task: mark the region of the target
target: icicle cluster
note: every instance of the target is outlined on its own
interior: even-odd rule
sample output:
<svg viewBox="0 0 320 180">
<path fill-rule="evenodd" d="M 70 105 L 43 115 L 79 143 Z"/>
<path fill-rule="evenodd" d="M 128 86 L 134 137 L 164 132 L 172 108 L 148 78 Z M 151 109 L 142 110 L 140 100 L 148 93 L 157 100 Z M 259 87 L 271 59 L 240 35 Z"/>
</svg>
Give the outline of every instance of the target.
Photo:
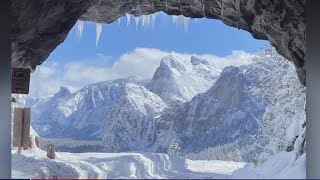
<svg viewBox="0 0 320 180">
<path fill-rule="evenodd" d="M 134 17 L 136 28 L 137 29 L 140 22 L 141 22 L 141 26 L 145 29 L 149 29 L 151 27 L 153 29 L 154 29 L 155 21 L 156 21 L 156 17 L 158 13 L 154 13 L 154 14 L 147 15 L 143 15 L 139 17 Z M 128 26 L 130 25 L 131 17 L 133 15 L 127 14 L 126 13 L 127 25 Z"/>
<path fill-rule="evenodd" d="M 172 16 L 173 22 L 177 27 L 177 28 L 182 27 L 186 30 L 184 31 L 188 31 L 188 28 L 189 18 L 182 15 L 178 15 L 180 16 Z"/>
<path fill-rule="evenodd" d="M 137 30 L 140 23 L 144 29 L 150 29 L 151 27 L 154 31 L 155 21 L 156 23 L 156 18 L 158 15 L 158 13 L 154 13 L 154 14 L 138 16 L 134 17 L 135 25 Z M 173 22 L 177 27 L 177 28 L 181 27 L 184 28 L 185 31 L 188 31 L 188 24 L 189 18 L 185 17 L 182 15 L 178 16 L 172 16 L 173 20 Z M 82 39 L 84 25 L 84 21 L 79 20 L 76 25 L 78 39 Z M 102 23 L 96 23 L 96 46 L 98 45 L 100 37 L 102 30 Z M 132 16 L 133 15 L 127 14 L 126 15 L 127 26 L 129 26 L 131 22 Z M 118 23 L 120 26 L 121 22 L 121 16 L 118 20 Z"/>
</svg>

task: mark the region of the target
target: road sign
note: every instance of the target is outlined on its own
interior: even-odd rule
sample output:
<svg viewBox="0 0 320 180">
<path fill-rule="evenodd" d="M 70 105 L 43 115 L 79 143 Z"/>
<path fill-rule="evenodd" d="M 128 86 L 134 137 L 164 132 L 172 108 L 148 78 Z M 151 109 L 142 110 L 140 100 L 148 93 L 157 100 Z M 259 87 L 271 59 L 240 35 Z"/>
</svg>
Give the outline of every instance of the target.
<svg viewBox="0 0 320 180">
<path fill-rule="evenodd" d="M 23 94 L 27 94 L 29 93 L 30 75 L 31 72 L 30 69 L 14 68 L 12 68 L 11 86 L 12 92 L 13 93 Z"/>
</svg>

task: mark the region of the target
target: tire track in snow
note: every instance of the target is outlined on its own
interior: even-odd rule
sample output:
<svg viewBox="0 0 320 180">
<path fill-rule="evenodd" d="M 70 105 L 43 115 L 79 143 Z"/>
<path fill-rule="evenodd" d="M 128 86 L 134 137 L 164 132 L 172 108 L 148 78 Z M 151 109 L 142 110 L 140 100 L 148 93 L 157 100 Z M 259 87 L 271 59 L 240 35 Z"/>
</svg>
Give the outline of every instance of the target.
<svg viewBox="0 0 320 180">
<path fill-rule="evenodd" d="M 65 153 L 56 153 L 56 159 L 52 160 L 47 158 L 45 152 L 41 150 L 34 150 L 32 151 L 24 151 L 22 155 L 13 154 L 13 178 L 20 178 L 26 177 L 35 178 L 98 178 L 103 179 L 118 178 L 137 178 L 141 179 L 152 178 L 199 178 L 203 179 L 222 178 L 230 178 L 230 168 L 236 169 L 237 163 L 232 162 L 206 161 L 201 162 L 186 160 L 177 156 L 164 154 L 139 152 L 133 153 Z M 196 169 L 203 166 L 207 169 L 215 169 L 220 171 L 218 173 L 212 172 L 200 172 Z"/>
</svg>

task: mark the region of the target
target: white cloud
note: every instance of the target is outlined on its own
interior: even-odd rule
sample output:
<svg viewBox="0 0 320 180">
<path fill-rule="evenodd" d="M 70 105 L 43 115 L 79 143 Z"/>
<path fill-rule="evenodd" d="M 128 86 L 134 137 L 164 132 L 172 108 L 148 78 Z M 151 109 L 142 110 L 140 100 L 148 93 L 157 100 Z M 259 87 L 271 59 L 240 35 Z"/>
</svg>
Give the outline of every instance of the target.
<svg viewBox="0 0 320 180">
<path fill-rule="evenodd" d="M 117 62 L 113 65 L 112 69 L 115 73 L 123 75 L 124 77 L 133 76 L 138 76 L 144 78 L 152 78 L 152 76 L 156 69 L 159 65 L 161 60 L 164 56 L 168 55 L 169 53 L 157 49 L 145 48 L 138 48 L 133 51 L 134 52 L 127 53 L 121 56 Z"/>
<path fill-rule="evenodd" d="M 138 76 L 145 79 L 150 79 L 153 75 L 160 63 L 161 59 L 165 56 L 170 54 L 178 56 L 182 59 L 187 60 L 193 55 L 203 58 L 221 68 L 231 65 L 237 66 L 250 63 L 254 55 L 241 50 L 232 52 L 232 54 L 224 57 L 220 57 L 209 54 L 200 55 L 174 52 L 168 52 L 157 49 L 149 48 L 137 48 L 131 52 L 123 54 L 114 64 L 110 66 L 111 57 L 100 53 L 96 54 L 96 58 L 85 60 L 69 62 L 65 63 L 65 64 L 53 62 L 46 62 L 42 65 L 37 67 L 36 71 L 32 73 L 31 84 L 31 90 L 37 90 L 43 96 L 49 96 L 59 90 L 60 86 L 68 87 L 74 91 L 88 84 L 120 78 L 124 78 L 132 76 Z"/>
</svg>

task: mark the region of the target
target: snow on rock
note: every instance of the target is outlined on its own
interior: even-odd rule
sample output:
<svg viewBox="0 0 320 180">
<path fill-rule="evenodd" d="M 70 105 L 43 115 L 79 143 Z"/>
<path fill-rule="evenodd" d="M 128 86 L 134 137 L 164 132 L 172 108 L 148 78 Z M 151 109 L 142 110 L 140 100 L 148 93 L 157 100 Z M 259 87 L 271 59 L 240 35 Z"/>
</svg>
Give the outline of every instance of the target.
<svg viewBox="0 0 320 180">
<path fill-rule="evenodd" d="M 295 137 L 299 135 L 293 146 L 298 157 L 303 153 L 304 133 L 302 127 L 305 117 L 303 106 L 305 93 L 299 84 L 294 69 L 294 65 L 280 61 L 276 52 L 267 52 L 257 54 L 257 58 L 253 64 L 236 67 L 226 67 L 223 72 L 205 60 L 194 56 L 187 60 L 172 56 L 166 56 L 162 60 L 150 83 L 142 83 L 128 79 L 122 79 L 89 85 L 74 93 L 69 93 L 63 90 L 50 99 L 37 102 L 35 108 L 41 111 L 33 121 L 35 129 L 42 136 L 49 138 L 70 138 L 74 140 L 86 140 L 103 141 L 104 146 L 99 152 L 149 151 L 154 152 L 167 152 L 169 145 L 175 137 L 182 149 L 182 154 L 189 158 L 200 160 L 211 159 L 242 161 L 249 162 L 259 156 L 260 164 L 267 158 L 290 147 Z M 268 132 L 262 131 L 260 124 L 267 128 Z"/>
<path fill-rule="evenodd" d="M 133 83 L 128 79 L 120 79 L 118 80 L 110 81 L 89 85 L 78 91 L 73 93 L 66 93 L 62 98 L 61 92 L 56 93 L 50 100 L 45 102 L 41 105 L 46 107 L 34 120 L 34 126 L 41 136 L 47 138 L 68 138 L 82 140 L 104 140 L 108 145 L 114 147 L 105 147 L 113 152 L 117 150 L 121 151 L 135 149 L 137 150 L 142 149 L 148 144 L 148 137 L 145 133 L 152 131 L 153 117 L 159 115 L 167 106 L 163 100 L 156 95 L 137 83 Z M 120 142 L 120 145 L 115 145 Z"/>
<path fill-rule="evenodd" d="M 251 113 L 258 117 L 262 117 L 265 105 L 264 100 L 256 96 L 250 95 L 250 87 L 259 85 L 258 81 L 253 85 L 254 77 L 246 73 L 241 68 L 229 66 L 225 68 L 212 87 L 208 91 L 197 95 L 189 101 L 166 111 L 157 120 L 156 130 L 157 128 L 156 140 L 153 149 L 158 152 L 163 152 L 169 147 L 170 143 L 174 137 L 180 140 L 180 144 L 183 154 L 195 152 L 200 152 L 207 148 L 216 147 L 220 145 L 225 145 L 229 143 L 233 143 L 234 148 L 225 151 L 221 151 L 220 154 L 215 154 L 216 158 L 221 158 L 225 159 L 229 151 L 242 151 L 240 157 L 232 157 L 235 159 L 241 159 L 241 155 L 244 160 L 249 161 L 254 155 L 259 152 L 254 143 L 251 142 L 252 136 L 258 133 L 258 125 L 255 119 L 249 114 Z M 253 64 L 248 70 L 255 67 Z"/>
<path fill-rule="evenodd" d="M 187 61 L 180 58 L 172 55 L 168 55 L 161 60 L 160 65 L 157 69 L 148 87 L 148 89 L 158 95 L 169 104 L 183 103 L 189 100 L 197 94 L 204 92 L 212 86 L 216 79 L 219 75 L 221 70 L 220 70 L 213 65 L 207 63 L 209 61 L 201 60 L 192 55 L 191 60 Z"/>
<path fill-rule="evenodd" d="M 103 139 L 105 145 L 109 152 L 117 152 L 135 150 L 146 150 L 150 146 L 152 139 L 152 135 L 154 131 L 154 117 L 160 114 L 167 106 L 163 101 L 163 100 L 153 93 L 149 91 L 144 87 L 133 84 L 127 84 L 125 88 L 125 96 L 120 97 L 117 103 L 111 110 L 111 111 L 107 117 L 109 119 L 106 123 L 105 127 L 103 131 L 104 136 Z"/>
<path fill-rule="evenodd" d="M 83 153 L 79 154 L 73 153 L 56 153 L 56 159 L 48 159 L 44 151 L 37 149 L 22 151 L 22 154 L 17 154 L 14 150 L 12 156 L 12 177 L 15 178 L 93 178 L 107 179 L 114 178 L 118 179 L 127 178 L 138 178 L 142 179 L 149 178 L 199 178 L 203 179 L 228 178 L 233 171 L 239 168 L 243 167 L 244 163 L 227 162 L 217 161 L 193 161 L 184 159 L 174 155 L 147 153 Z M 204 169 L 199 168 L 204 167 Z"/>
</svg>

